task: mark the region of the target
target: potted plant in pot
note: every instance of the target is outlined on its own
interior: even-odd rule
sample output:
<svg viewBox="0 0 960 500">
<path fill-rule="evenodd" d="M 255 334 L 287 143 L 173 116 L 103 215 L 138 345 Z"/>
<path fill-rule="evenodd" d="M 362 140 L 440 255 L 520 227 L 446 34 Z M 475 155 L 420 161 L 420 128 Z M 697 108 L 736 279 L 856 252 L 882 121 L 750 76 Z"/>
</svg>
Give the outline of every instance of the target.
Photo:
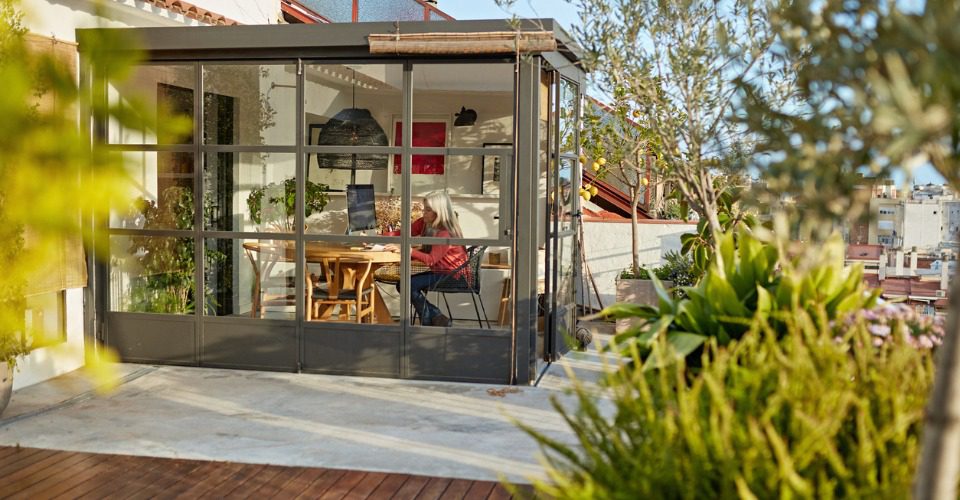
<svg viewBox="0 0 960 500">
<path fill-rule="evenodd" d="M 616 299 L 618 303 L 645 304 L 655 306 L 660 302 L 653 282 L 649 276 L 653 273 L 662 283 L 665 288 L 671 290 L 675 296 L 682 297 L 684 293 L 682 287 L 691 286 L 696 283 L 697 277 L 693 261 L 685 255 L 675 251 L 669 251 L 664 256 L 665 264 L 651 269 L 641 267 L 636 274 L 630 267 L 621 272 L 616 284 Z M 616 321 L 616 332 L 620 334 L 639 322 L 639 318 L 621 318 Z"/>
<path fill-rule="evenodd" d="M 282 185 L 277 183 L 270 183 L 264 186 L 252 189 L 247 199 L 251 220 L 258 225 L 265 223 L 273 230 L 281 232 L 292 232 L 294 228 L 296 181 L 292 177 L 283 181 Z M 321 213 L 329 201 L 329 185 L 313 182 L 308 180 L 306 184 L 304 205 L 306 218 L 315 213 Z"/>
<path fill-rule="evenodd" d="M 2 414 L 9 402 L 12 394 L 13 380 L 13 375 L 19 358 L 28 354 L 31 350 L 27 340 L 19 331 L 0 331 L 0 414 Z M 5 304 L 4 309 L 13 309 L 16 307 L 10 307 Z"/>
</svg>

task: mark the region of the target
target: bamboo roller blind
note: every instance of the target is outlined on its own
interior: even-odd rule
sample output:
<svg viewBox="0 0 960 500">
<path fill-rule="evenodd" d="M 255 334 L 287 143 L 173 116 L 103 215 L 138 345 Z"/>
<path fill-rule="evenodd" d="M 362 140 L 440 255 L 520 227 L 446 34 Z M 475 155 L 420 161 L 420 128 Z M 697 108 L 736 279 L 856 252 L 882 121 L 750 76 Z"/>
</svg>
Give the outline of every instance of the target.
<svg viewBox="0 0 960 500">
<path fill-rule="evenodd" d="M 48 249 L 44 249 L 44 259 L 40 266 L 33 269 L 25 291 L 27 296 L 87 286 L 87 271 L 84 250 L 81 238 L 78 234 L 64 234 Z M 78 53 L 76 44 L 28 33 L 26 40 L 28 50 L 37 53 L 44 53 L 52 56 L 69 71 L 74 80 L 77 82 Z M 46 93 L 39 96 L 37 103 L 40 112 L 76 113 L 76 109 L 63 102 L 58 102 L 53 94 Z M 27 227 L 24 235 L 26 251 L 30 251 L 31 241 L 37 236 Z M 76 214 L 79 227 L 80 214 Z"/>
<path fill-rule="evenodd" d="M 540 52 L 548 52 L 557 50 L 557 44 L 553 31 L 503 31 L 505 32 L 453 33 L 370 34 L 368 38 L 371 54 L 486 54 Z"/>
</svg>

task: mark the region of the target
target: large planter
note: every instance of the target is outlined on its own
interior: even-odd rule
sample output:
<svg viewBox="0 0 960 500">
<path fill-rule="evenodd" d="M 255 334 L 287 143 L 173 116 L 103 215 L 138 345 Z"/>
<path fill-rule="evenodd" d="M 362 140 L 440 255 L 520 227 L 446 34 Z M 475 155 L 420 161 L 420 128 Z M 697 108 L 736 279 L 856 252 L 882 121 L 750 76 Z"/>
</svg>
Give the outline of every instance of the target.
<svg viewBox="0 0 960 500">
<path fill-rule="evenodd" d="M 12 394 L 13 378 L 13 371 L 7 362 L 0 362 L 0 415 L 2 415 L 10 400 Z"/>
<path fill-rule="evenodd" d="M 619 279 L 616 284 L 616 299 L 618 303 L 625 303 L 644 304 L 656 306 L 660 303 L 652 280 L 644 279 Z M 622 333 L 641 320 L 638 318 L 624 318 L 616 320 L 616 333 Z M 669 281 L 662 281 L 663 286 L 668 289 L 673 286 L 673 282 Z"/>
</svg>

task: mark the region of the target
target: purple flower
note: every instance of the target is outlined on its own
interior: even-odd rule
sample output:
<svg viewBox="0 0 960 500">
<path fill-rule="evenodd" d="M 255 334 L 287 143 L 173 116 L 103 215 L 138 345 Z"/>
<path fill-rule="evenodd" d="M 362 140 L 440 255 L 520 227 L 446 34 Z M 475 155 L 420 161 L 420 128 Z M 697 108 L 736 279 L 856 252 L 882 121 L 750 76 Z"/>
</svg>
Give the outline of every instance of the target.
<svg viewBox="0 0 960 500">
<path fill-rule="evenodd" d="M 872 324 L 867 327 L 870 333 L 876 336 L 884 337 L 889 335 L 891 331 L 890 326 L 884 325 Z"/>
</svg>

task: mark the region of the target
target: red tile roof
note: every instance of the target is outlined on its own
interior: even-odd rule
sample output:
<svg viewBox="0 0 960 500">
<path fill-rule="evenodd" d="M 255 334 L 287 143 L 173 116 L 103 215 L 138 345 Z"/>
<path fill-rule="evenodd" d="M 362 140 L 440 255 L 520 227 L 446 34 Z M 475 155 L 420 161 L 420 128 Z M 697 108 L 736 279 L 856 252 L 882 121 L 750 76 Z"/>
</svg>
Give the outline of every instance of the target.
<svg viewBox="0 0 960 500">
<path fill-rule="evenodd" d="M 148 3 L 175 13 L 179 13 L 189 18 L 211 25 L 239 25 L 240 23 L 217 13 L 203 9 L 191 3 L 180 0 L 146 0 Z"/>
</svg>

